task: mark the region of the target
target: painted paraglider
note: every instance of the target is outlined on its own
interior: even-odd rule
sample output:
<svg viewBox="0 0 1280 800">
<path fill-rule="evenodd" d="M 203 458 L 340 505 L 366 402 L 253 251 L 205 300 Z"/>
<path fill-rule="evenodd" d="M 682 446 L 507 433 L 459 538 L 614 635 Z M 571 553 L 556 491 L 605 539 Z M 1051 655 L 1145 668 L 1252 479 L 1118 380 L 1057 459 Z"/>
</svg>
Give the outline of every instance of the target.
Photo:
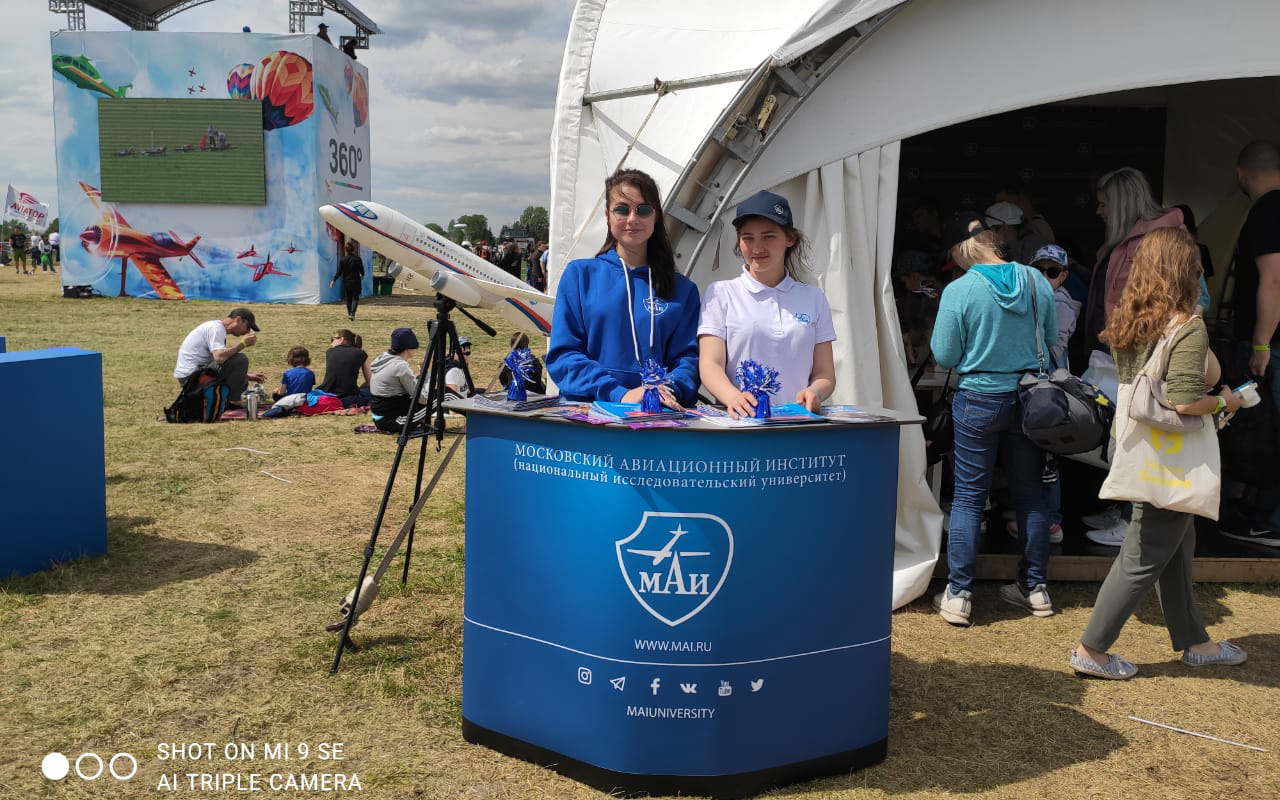
<svg viewBox="0 0 1280 800">
<path fill-rule="evenodd" d="M 255 68 L 251 82 L 252 97 L 263 100 L 263 129 L 268 130 L 294 125 L 309 118 L 314 108 L 312 80 L 312 67 L 309 61 L 296 53 L 280 50 L 268 54 Z"/>
</svg>

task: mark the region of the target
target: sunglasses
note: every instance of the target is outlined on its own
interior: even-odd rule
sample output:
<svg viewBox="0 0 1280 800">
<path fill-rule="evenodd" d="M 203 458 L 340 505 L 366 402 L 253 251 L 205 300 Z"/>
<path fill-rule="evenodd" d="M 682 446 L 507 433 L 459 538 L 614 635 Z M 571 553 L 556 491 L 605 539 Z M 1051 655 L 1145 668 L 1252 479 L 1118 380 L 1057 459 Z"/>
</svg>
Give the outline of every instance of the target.
<svg viewBox="0 0 1280 800">
<path fill-rule="evenodd" d="M 1066 272 L 1066 268 L 1061 266 L 1051 266 L 1044 268 L 1037 268 L 1049 279 L 1056 279 Z"/>
<path fill-rule="evenodd" d="M 627 204 L 623 203 L 618 203 L 611 208 L 611 212 L 616 216 L 624 218 L 630 216 L 633 210 L 636 215 L 641 218 L 646 218 L 652 215 L 655 210 L 653 206 L 648 204 L 639 204 L 633 208 Z"/>
</svg>

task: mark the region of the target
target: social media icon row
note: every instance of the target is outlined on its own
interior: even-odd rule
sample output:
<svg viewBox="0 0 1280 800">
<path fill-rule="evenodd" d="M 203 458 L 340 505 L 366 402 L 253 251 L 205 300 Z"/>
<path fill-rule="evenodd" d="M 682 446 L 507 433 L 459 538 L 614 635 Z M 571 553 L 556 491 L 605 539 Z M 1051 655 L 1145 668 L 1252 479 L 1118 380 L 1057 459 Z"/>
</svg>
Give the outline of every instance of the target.
<svg viewBox="0 0 1280 800">
<path fill-rule="evenodd" d="M 723 697 L 733 696 L 733 685 L 727 680 L 720 680 L 714 690 L 718 696 Z M 591 685 L 593 680 L 593 673 L 588 667 L 577 667 L 577 681 L 584 685 Z M 681 692 L 685 694 L 698 694 L 698 682 L 679 682 L 679 687 Z M 619 676 L 609 679 L 612 688 L 620 692 L 625 691 L 626 676 Z M 662 679 L 654 676 L 648 685 L 654 696 L 658 695 L 662 687 Z M 760 692 L 764 685 L 764 678 L 757 678 L 749 681 L 750 693 Z"/>
</svg>

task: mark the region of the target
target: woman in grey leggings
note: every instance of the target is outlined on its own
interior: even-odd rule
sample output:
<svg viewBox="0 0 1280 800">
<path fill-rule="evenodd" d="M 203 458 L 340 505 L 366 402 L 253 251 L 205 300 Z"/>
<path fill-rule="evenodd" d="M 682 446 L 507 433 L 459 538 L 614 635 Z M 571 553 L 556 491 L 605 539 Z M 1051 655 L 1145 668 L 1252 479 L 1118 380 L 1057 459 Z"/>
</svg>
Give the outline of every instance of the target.
<svg viewBox="0 0 1280 800">
<path fill-rule="evenodd" d="M 1191 666 L 1243 663 L 1246 652 L 1228 641 L 1212 642 L 1195 604 L 1191 576 L 1195 542 L 1194 515 L 1137 502 L 1119 554 L 1100 589 L 1089 622 L 1069 661 L 1077 673 L 1112 679 L 1128 679 L 1138 672 L 1135 664 L 1107 652 L 1142 599 L 1155 587 L 1174 649 L 1183 651 L 1182 662 Z M 1204 415 L 1240 409 L 1241 399 L 1224 385 L 1216 397 L 1204 392 L 1220 379 L 1220 367 L 1208 346 L 1208 334 L 1202 319 L 1195 315 L 1201 269 L 1196 243 L 1184 229 L 1162 228 L 1149 232 L 1137 249 L 1129 278 L 1101 337 L 1113 350 L 1121 383 L 1131 383 L 1170 324 L 1182 326 L 1174 336 L 1165 377 L 1168 399 L 1181 415 Z"/>
</svg>

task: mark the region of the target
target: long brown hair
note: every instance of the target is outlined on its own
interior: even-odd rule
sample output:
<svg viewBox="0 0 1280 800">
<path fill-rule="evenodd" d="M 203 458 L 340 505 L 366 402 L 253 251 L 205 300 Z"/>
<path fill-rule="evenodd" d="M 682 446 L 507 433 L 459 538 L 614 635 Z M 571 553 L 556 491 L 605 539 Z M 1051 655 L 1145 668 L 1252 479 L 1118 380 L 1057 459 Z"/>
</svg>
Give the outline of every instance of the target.
<svg viewBox="0 0 1280 800">
<path fill-rule="evenodd" d="M 1180 228 L 1160 228 L 1147 233 L 1138 246 L 1127 282 L 1105 328 L 1099 335 L 1099 339 L 1115 349 L 1131 349 L 1158 341 L 1172 320 L 1193 313 L 1200 293 L 1199 280 L 1201 269 L 1198 247 L 1189 233 Z"/>
<path fill-rule="evenodd" d="M 675 276 L 675 265 L 672 247 L 666 230 L 660 192 L 655 181 L 648 174 L 636 169 L 620 169 L 605 181 L 606 206 L 610 204 L 609 195 L 613 189 L 624 184 L 634 187 L 641 195 L 645 203 L 653 207 L 655 216 L 653 232 L 647 243 L 647 260 L 654 293 L 667 300 L 674 298 Z M 610 210 L 605 208 L 607 236 L 597 255 L 602 254 L 615 247 L 617 242 L 608 226 Z"/>
</svg>

